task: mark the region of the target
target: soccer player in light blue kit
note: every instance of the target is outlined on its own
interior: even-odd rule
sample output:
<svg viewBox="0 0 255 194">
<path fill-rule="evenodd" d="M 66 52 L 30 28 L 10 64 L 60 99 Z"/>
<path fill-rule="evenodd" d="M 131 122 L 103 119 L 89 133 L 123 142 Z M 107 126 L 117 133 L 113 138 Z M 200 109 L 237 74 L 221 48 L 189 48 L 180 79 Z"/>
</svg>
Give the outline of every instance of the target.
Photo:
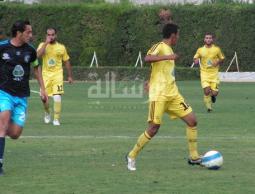
<svg viewBox="0 0 255 194">
<path fill-rule="evenodd" d="M 3 159 L 5 144 L 5 136 L 8 136 L 13 139 L 18 139 L 21 134 L 26 120 L 27 98 L 30 94 L 29 82 L 30 68 L 30 64 L 33 64 L 34 68 L 34 73 L 37 79 L 41 89 L 41 98 L 46 101 L 48 100 L 47 93 L 46 94 L 41 74 L 40 68 L 38 67 L 38 63 L 36 63 L 36 51 L 32 46 L 28 44 L 32 37 L 32 27 L 28 21 L 18 21 L 13 24 L 11 29 L 12 39 L 0 42 L 0 175 L 3 175 Z"/>
</svg>

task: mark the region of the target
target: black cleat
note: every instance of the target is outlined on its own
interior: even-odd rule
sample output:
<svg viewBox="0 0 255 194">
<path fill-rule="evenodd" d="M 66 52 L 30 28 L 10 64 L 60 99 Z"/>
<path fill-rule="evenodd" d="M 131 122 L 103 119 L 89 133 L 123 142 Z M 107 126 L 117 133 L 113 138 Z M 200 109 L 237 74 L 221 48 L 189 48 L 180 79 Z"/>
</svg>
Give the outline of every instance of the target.
<svg viewBox="0 0 255 194">
<path fill-rule="evenodd" d="M 201 165 L 202 163 L 202 158 L 197 158 L 199 159 L 194 160 L 190 158 L 188 160 L 188 164 L 191 165 Z"/>
<path fill-rule="evenodd" d="M 208 114 L 209 113 L 212 112 L 212 109 L 207 109 Z"/>
<path fill-rule="evenodd" d="M 216 102 L 216 96 L 211 96 L 211 100 L 213 104 L 214 103 Z"/>
</svg>

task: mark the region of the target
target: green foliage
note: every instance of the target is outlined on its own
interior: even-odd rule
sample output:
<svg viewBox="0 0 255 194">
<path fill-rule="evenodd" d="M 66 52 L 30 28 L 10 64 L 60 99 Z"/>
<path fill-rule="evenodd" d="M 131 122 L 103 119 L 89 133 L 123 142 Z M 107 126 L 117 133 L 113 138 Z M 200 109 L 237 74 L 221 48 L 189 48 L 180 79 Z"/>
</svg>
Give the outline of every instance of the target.
<svg viewBox="0 0 255 194">
<path fill-rule="evenodd" d="M 116 67 L 116 66 L 107 67 L 93 68 L 78 66 L 74 66 L 73 69 L 74 80 L 94 81 L 97 80 L 105 80 L 107 73 L 114 73 L 117 81 L 138 80 L 148 80 L 150 75 L 150 68 L 139 68 L 120 66 Z M 199 78 L 199 73 L 198 69 L 194 68 L 193 69 L 181 67 L 177 67 L 175 71 L 175 75 L 177 80 L 195 80 Z"/>
<path fill-rule="evenodd" d="M 100 66 L 133 66 L 140 50 L 144 56 L 149 48 L 156 42 L 161 40 L 160 25 L 159 19 L 157 13 L 161 7 L 159 5 L 136 7 L 125 2 L 119 5 L 105 4 L 87 4 L 83 3 L 69 4 L 57 4 L 53 5 L 47 4 L 28 6 L 17 4 L 0 4 L 0 28 L 4 29 L 8 32 L 11 24 L 17 19 L 29 18 L 32 21 L 35 38 L 35 46 L 45 39 L 45 30 L 47 26 L 54 26 L 59 30 L 58 37 L 60 42 L 64 43 L 67 47 L 72 59 L 73 66 L 89 66 L 94 51 L 96 51 Z M 163 6 L 169 8 L 173 14 L 173 19 L 180 27 L 180 39 L 178 45 L 173 49 L 182 56 L 177 64 L 184 67 L 192 63 L 192 59 L 197 48 L 203 45 L 203 39 L 205 32 L 210 31 L 216 35 L 216 42 L 222 49 L 226 56 L 226 60 L 223 67 L 225 69 L 237 51 L 241 70 L 255 70 L 254 66 L 255 56 L 255 43 L 254 39 L 255 27 L 255 4 L 215 4 L 189 5 Z"/>
<path fill-rule="evenodd" d="M 249 2 L 244 0 L 203 0 L 203 3 L 208 4 L 229 4 L 230 3 L 235 4 L 240 3 L 245 4 L 249 4 Z"/>
</svg>

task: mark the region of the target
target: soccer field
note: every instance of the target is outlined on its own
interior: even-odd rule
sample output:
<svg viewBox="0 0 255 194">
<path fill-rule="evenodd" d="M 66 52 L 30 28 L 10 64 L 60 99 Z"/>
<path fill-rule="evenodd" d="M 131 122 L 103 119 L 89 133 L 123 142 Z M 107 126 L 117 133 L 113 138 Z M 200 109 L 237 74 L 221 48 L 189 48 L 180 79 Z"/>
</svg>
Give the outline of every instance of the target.
<svg viewBox="0 0 255 194">
<path fill-rule="evenodd" d="M 27 122 L 21 138 L 16 141 L 7 139 L 5 154 L 5 176 L 0 177 L 0 194 L 114 194 L 210 194 L 255 194 L 254 180 L 255 176 L 255 132 L 254 128 L 255 106 L 255 101 L 254 83 L 221 83 L 220 92 L 212 113 L 207 113 L 204 107 L 202 90 L 198 81 L 179 81 L 177 83 L 181 92 L 196 114 L 198 120 L 199 138 L 199 149 L 201 153 L 214 149 L 220 151 L 224 158 L 224 165 L 220 170 L 215 171 L 196 166 L 188 166 L 187 161 L 187 145 L 185 135 L 185 125 L 179 120 L 169 120 L 167 116 L 164 117 L 162 126 L 158 134 L 142 151 L 137 160 L 137 171 L 133 172 L 127 171 L 124 158 L 126 154 L 134 145 L 138 136 L 147 128 L 147 95 L 142 98 L 104 98 L 96 99 L 88 98 L 88 89 L 94 83 L 76 83 L 72 85 L 65 84 L 65 94 L 63 98 L 63 109 L 61 126 L 47 125 L 43 123 L 43 111 L 38 94 L 31 93 Z M 38 91 L 37 84 L 32 83 L 32 89 Z"/>
</svg>

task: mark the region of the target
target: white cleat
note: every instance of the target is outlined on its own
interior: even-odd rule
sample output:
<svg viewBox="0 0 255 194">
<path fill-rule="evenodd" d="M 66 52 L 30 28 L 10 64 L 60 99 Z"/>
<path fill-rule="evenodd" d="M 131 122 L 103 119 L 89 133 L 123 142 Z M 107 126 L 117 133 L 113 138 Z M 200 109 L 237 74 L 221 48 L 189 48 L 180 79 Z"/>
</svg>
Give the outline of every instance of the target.
<svg viewBox="0 0 255 194">
<path fill-rule="evenodd" d="M 45 112 L 44 121 L 44 123 L 49 124 L 51 121 L 51 117 L 49 113 Z"/>
<path fill-rule="evenodd" d="M 56 126 L 60 126 L 60 123 L 58 119 L 54 119 L 53 121 L 53 125 Z"/>
<path fill-rule="evenodd" d="M 126 158 L 127 160 L 127 166 L 128 170 L 132 171 L 136 171 L 135 163 L 135 159 L 133 159 L 127 156 Z"/>
</svg>

